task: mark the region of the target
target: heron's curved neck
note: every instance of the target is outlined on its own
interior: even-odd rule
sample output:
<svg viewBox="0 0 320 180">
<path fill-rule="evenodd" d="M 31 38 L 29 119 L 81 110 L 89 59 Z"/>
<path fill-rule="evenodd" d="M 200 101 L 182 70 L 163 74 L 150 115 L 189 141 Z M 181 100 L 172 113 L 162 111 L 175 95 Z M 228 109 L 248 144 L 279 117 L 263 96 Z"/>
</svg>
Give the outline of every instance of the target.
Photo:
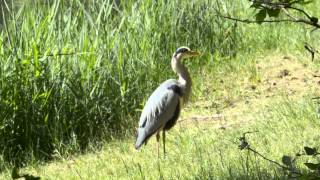
<svg viewBox="0 0 320 180">
<path fill-rule="evenodd" d="M 187 102 L 191 89 L 192 82 L 191 79 L 190 75 L 187 69 L 181 62 L 181 57 L 179 56 L 173 56 L 171 63 L 172 68 L 175 73 L 179 76 L 178 82 L 180 83 L 182 88 L 183 88 L 184 98 L 184 102 Z"/>
</svg>

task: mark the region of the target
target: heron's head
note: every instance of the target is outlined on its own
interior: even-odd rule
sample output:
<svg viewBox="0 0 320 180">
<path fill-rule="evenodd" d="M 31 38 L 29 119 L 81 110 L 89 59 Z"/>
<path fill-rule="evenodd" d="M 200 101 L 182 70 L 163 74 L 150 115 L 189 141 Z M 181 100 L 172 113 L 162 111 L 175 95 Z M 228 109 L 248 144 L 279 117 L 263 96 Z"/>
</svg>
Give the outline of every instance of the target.
<svg viewBox="0 0 320 180">
<path fill-rule="evenodd" d="M 199 56 L 200 54 L 199 52 L 190 50 L 191 49 L 185 46 L 181 46 L 183 47 L 179 47 L 174 54 L 174 57 L 178 59 L 190 58 L 192 57 Z"/>
</svg>

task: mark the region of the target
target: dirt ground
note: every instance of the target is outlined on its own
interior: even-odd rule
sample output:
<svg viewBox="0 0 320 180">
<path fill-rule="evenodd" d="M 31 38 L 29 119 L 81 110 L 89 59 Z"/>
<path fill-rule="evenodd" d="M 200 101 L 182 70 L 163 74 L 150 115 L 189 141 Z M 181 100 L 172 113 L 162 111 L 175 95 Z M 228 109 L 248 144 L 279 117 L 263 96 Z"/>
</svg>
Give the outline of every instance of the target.
<svg viewBox="0 0 320 180">
<path fill-rule="evenodd" d="M 320 96 L 320 71 L 310 63 L 307 64 L 295 57 L 291 56 L 271 56 L 258 59 L 256 63 L 256 70 L 260 77 L 257 83 L 251 83 L 248 81 L 241 82 L 239 88 L 242 95 L 231 102 L 227 102 L 231 105 L 222 108 L 219 113 L 215 108 L 212 107 L 212 102 L 203 100 L 197 101 L 183 109 L 182 116 L 178 122 L 179 126 L 182 127 L 192 124 L 193 125 L 201 123 L 216 128 L 225 129 L 236 126 L 240 126 L 248 123 L 256 118 L 257 113 L 260 113 L 269 104 L 282 98 L 287 98 L 292 100 L 297 99 L 310 94 L 315 97 Z M 217 103 L 223 104 L 222 100 L 217 100 Z M 308 58 L 303 61 L 310 61 Z"/>
</svg>

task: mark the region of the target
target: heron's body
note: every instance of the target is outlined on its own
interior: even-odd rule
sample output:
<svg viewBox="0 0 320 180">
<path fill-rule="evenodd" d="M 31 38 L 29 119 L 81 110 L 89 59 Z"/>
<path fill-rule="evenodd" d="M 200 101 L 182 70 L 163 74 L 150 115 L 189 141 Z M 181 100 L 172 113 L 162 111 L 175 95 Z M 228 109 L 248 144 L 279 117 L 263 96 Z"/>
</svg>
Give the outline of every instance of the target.
<svg viewBox="0 0 320 180">
<path fill-rule="evenodd" d="M 162 83 L 152 94 L 146 103 L 141 115 L 139 123 L 138 135 L 136 143 L 136 148 L 138 148 L 149 139 L 150 136 L 154 134 L 158 131 L 163 129 L 167 130 L 171 129 L 177 120 L 179 116 L 180 112 L 180 104 L 181 98 L 179 94 L 181 94 L 181 87 L 179 87 L 179 83 L 175 79 L 171 79 Z"/>
<path fill-rule="evenodd" d="M 171 65 L 174 71 L 178 74 L 179 78 L 178 80 L 170 79 L 162 83 L 151 95 L 147 101 L 140 117 L 135 148 L 139 149 L 143 143 L 147 143 L 148 139 L 154 134 L 157 134 L 157 141 L 159 141 L 159 134 L 162 129 L 163 132 L 164 150 L 165 152 L 165 132 L 173 127 L 176 123 L 180 114 L 180 110 L 183 104 L 187 102 L 189 95 L 191 91 L 191 79 L 187 70 L 180 61 L 185 57 L 191 57 L 199 54 L 192 51 L 188 48 L 184 47 L 180 47 L 175 53 L 172 58 Z"/>
</svg>

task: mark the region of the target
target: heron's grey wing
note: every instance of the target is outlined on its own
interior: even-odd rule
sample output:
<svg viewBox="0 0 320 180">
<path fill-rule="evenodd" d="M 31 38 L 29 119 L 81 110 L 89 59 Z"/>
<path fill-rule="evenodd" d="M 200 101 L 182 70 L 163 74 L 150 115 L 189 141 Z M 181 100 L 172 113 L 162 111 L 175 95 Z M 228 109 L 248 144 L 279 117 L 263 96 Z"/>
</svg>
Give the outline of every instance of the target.
<svg viewBox="0 0 320 180">
<path fill-rule="evenodd" d="M 158 87 L 152 94 L 147 101 L 140 118 L 138 131 L 136 143 L 136 147 L 137 149 L 152 135 L 165 125 L 167 121 L 171 119 L 174 115 L 176 108 L 179 103 L 179 95 L 176 88 L 180 88 L 179 87 L 176 80 L 167 80 Z"/>
</svg>

